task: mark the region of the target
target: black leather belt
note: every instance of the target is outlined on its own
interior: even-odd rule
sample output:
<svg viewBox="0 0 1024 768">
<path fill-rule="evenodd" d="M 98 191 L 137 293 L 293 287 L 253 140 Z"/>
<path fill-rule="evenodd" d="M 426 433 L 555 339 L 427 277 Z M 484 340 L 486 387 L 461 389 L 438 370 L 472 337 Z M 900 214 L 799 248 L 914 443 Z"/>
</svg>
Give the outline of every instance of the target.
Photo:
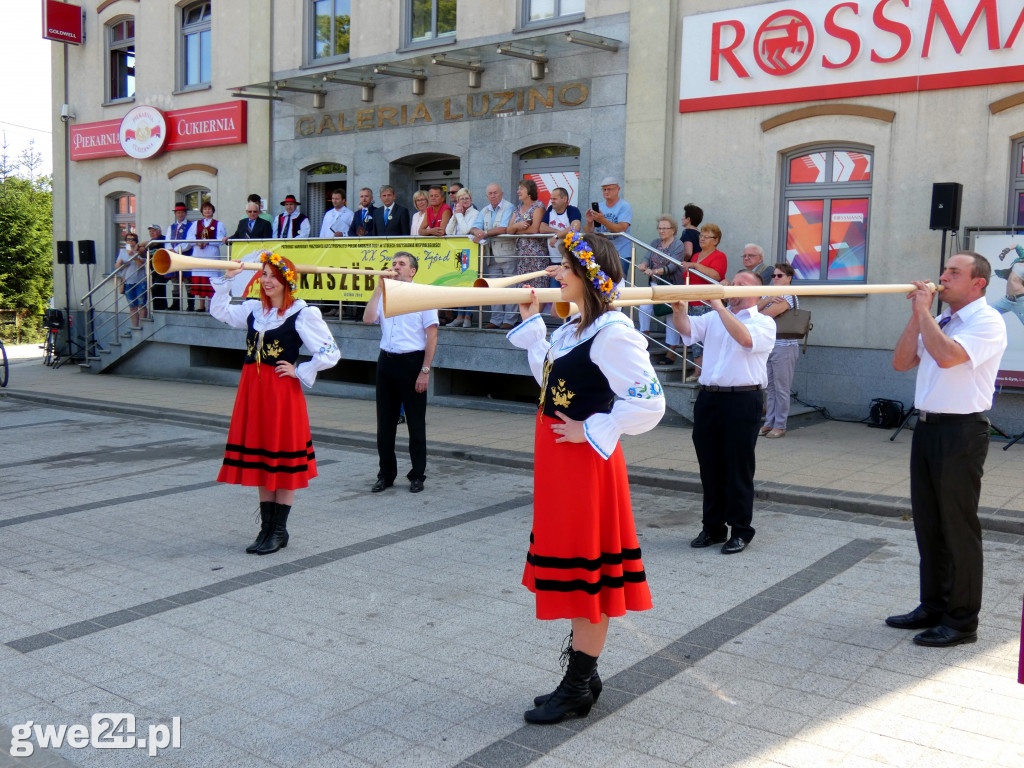
<svg viewBox="0 0 1024 768">
<path fill-rule="evenodd" d="M 700 385 L 700 389 L 711 392 L 738 392 L 759 391 L 763 388 L 759 385 L 727 386 L 709 385 Z"/>
<path fill-rule="evenodd" d="M 988 422 L 987 416 L 980 412 L 962 414 L 942 413 L 919 411 L 918 416 L 919 421 L 930 424 L 977 422 Z"/>
<path fill-rule="evenodd" d="M 392 358 L 402 358 L 411 356 L 416 355 L 422 355 L 425 350 L 417 350 L 409 352 L 403 353 L 395 353 L 387 351 L 382 349 L 381 354 L 387 357 Z"/>
</svg>

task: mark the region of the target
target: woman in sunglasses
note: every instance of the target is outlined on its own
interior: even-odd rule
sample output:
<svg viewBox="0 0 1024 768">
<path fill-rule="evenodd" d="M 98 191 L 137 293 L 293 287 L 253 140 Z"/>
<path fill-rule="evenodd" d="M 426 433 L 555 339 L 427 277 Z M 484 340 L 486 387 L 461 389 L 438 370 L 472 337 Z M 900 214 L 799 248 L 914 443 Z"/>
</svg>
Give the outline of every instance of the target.
<svg viewBox="0 0 1024 768">
<path fill-rule="evenodd" d="M 766 409 L 765 422 L 759 434 L 768 438 L 780 438 L 785 435 L 790 407 L 790 394 L 794 372 L 799 353 L 799 339 L 777 339 L 767 362 L 768 383 L 766 389 Z M 791 295 L 761 298 L 757 305 L 758 311 L 774 318 L 791 309 L 799 309 L 798 297 Z M 791 284 L 795 272 L 788 263 L 775 264 L 772 273 L 772 285 L 777 287 Z"/>
</svg>

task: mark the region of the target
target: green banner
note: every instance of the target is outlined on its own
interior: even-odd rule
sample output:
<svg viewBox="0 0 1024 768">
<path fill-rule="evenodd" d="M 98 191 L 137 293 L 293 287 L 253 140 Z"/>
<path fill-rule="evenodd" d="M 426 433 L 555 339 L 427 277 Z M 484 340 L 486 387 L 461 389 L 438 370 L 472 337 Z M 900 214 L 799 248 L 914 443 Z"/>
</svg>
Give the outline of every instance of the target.
<svg viewBox="0 0 1024 768">
<path fill-rule="evenodd" d="M 396 252 L 403 251 L 413 254 L 419 262 L 415 283 L 455 286 L 471 286 L 479 273 L 479 246 L 464 236 L 434 239 L 338 238 L 333 240 L 307 239 L 259 241 L 257 240 L 230 242 L 229 259 L 241 261 L 253 261 L 248 256 L 263 250 L 271 250 L 290 260 L 295 264 L 379 270 L 386 269 Z M 334 301 L 367 301 L 376 286 L 377 276 L 317 274 L 300 274 L 297 296 L 307 300 Z M 258 295 L 258 287 L 254 285 L 250 296 Z"/>
</svg>

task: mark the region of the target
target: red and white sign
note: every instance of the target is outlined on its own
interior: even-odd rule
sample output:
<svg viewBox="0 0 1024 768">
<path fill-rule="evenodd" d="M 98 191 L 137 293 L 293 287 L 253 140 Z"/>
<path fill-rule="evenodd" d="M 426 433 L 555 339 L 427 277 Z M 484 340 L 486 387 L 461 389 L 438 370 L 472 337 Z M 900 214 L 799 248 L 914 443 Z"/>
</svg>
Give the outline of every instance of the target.
<svg viewBox="0 0 1024 768">
<path fill-rule="evenodd" d="M 143 105 L 131 109 L 122 120 L 119 127 L 119 142 L 126 155 L 136 159 L 145 159 L 153 157 L 161 151 L 167 137 L 167 127 L 163 114 L 159 109 Z"/>
<path fill-rule="evenodd" d="M 683 26 L 680 112 L 686 112 L 1024 81 L 1024 8 L 1020 0 L 792 0 L 685 17 Z"/>
<path fill-rule="evenodd" d="M 43 5 L 42 31 L 44 39 L 78 45 L 83 42 L 82 25 L 82 11 L 81 6 L 54 0 L 44 0 Z"/>
<path fill-rule="evenodd" d="M 173 151 L 194 148 L 246 143 L 247 135 L 246 102 L 239 100 L 209 106 L 163 112 L 164 125 L 158 130 L 164 138 L 163 151 Z M 133 154 L 122 145 L 122 128 L 132 115 L 140 110 L 160 111 L 150 107 L 135 107 L 123 119 L 75 125 L 71 126 L 71 159 L 76 161 L 121 156 L 150 157 L 154 154 Z M 153 122 L 146 118 L 150 134 L 142 143 L 153 141 Z M 136 144 L 141 143 L 136 129 L 133 138 Z"/>
</svg>

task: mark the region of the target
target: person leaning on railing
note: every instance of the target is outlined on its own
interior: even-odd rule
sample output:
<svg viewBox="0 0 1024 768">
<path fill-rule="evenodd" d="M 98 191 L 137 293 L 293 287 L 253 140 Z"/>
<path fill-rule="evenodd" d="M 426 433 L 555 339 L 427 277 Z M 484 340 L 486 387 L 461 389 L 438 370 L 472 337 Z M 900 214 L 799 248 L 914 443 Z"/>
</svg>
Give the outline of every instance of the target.
<svg viewBox="0 0 1024 768">
<path fill-rule="evenodd" d="M 530 235 L 539 233 L 545 209 L 544 205 L 538 201 L 538 185 L 531 179 L 524 179 L 518 183 L 517 193 L 520 204 L 513 213 L 513 218 L 507 229 L 508 234 Z M 527 237 L 516 239 L 516 275 L 523 275 L 542 270 L 550 266 L 550 261 L 544 239 Z M 548 285 L 548 277 L 544 276 L 522 283 L 522 287 L 543 288 Z"/>
<path fill-rule="evenodd" d="M 718 282 L 724 278 L 728 267 L 726 254 L 718 249 L 722 234 L 717 224 L 709 223 L 702 226 L 700 230 L 700 240 L 701 250 L 695 254 L 689 262 L 684 263 L 685 277 L 685 285 L 705 285 L 710 281 Z M 700 301 L 690 301 L 688 315 L 699 316 L 711 311 L 710 306 Z M 699 369 L 702 363 L 703 344 L 694 344 L 692 354 L 694 362 Z M 699 371 L 687 377 L 686 381 L 698 381 Z"/>
<path fill-rule="evenodd" d="M 129 305 L 132 329 L 140 329 L 140 320 L 147 318 L 147 290 L 145 266 L 146 262 L 145 253 L 138 248 L 138 237 L 133 231 L 125 236 L 125 246 L 119 253 L 115 263 L 115 267 L 125 265 L 121 271 L 122 290 Z"/>
<path fill-rule="evenodd" d="M 479 214 L 478 209 L 474 206 L 471 192 L 466 187 L 460 187 L 455 197 L 453 215 L 446 228 L 446 234 L 450 236 L 468 236 Z M 468 328 L 472 326 L 472 307 L 461 307 L 456 309 L 456 318 L 446 325 L 449 327 L 464 327 Z"/>
<path fill-rule="evenodd" d="M 667 255 L 670 259 L 655 253 L 644 253 L 638 269 L 649 277 L 651 285 L 667 283 L 682 284 L 683 270 L 679 263 L 684 261 L 683 243 L 676 238 L 677 230 L 674 217 L 669 214 L 664 214 L 657 219 L 658 236 L 649 243 L 650 247 Z M 639 319 L 640 331 L 646 334 L 650 331 L 652 314 L 654 314 L 654 305 L 648 305 L 640 308 Z M 666 326 L 665 345 L 674 349 L 681 342 L 681 338 L 670 322 Z M 659 365 L 671 364 L 676 358 L 674 351 L 670 350 L 660 357 L 652 359 L 652 364 Z"/>
</svg>

